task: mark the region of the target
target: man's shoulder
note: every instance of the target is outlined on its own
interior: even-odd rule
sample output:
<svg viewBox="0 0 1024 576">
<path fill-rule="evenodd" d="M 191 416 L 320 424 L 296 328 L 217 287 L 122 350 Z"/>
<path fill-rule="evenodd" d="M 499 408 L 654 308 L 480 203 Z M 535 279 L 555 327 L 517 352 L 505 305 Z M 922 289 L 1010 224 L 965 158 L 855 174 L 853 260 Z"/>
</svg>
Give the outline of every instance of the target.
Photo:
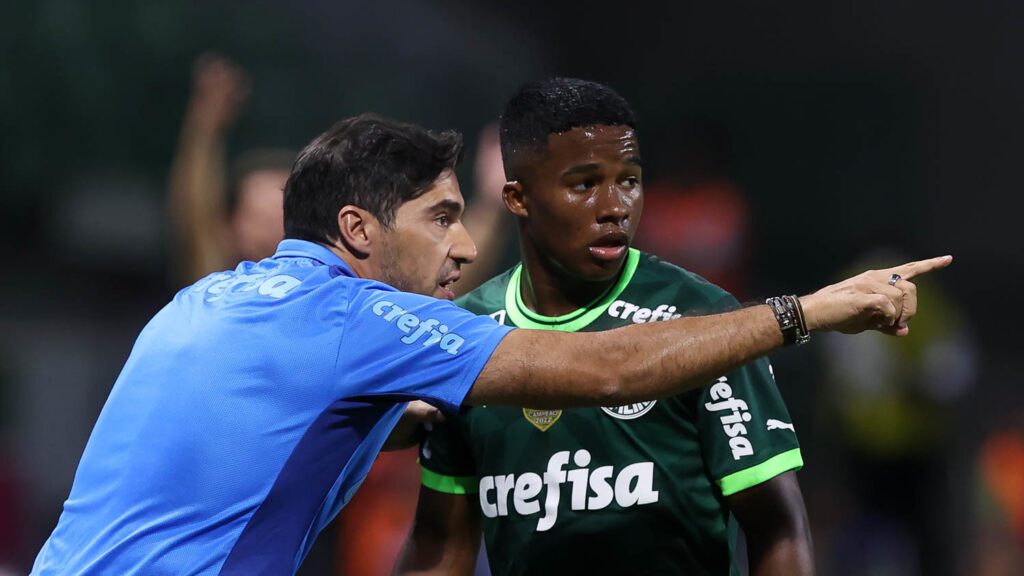
<svg viewBox="0 0 1024 576">
<path fill-rule="evenodd" d="M 243 261 L 234 269 L 212 273 L 179 291 L 178 296 L 194 296 L 208 303 L 236 300 L 257 300 L 276 301 L 292 296 L 304 294 L 314 290 L 322 291 L 325 284 L 338 288 L 349 288 L 339 283 L 330 281 L 343 274 L 331 272 L 327 267 L 300 266 L 290 262 L 280 262 L 269 258 L 258 262 Z"/>
<path fill-rule="evenodd" d="M 630 284 L 631 292 L 670 293 L 674 304 L 680 307 L 680 312 L 687 309 L 691 313 L 704 313 L 719 312 L 736 308 L 740 305 L 729 292 L 693 272 L 667 261 L 656 255 L 641 251 L 636 272 Z"/>
<path fill-rule="evenodd" d="M 513 267 L 487 281 L 472 291 L 455 300 L 456 304 L 465 309 L 478 314 L 489 314 L 504 308 L 506 294 L 510 280 L 515 268 Z"/>
</svg>

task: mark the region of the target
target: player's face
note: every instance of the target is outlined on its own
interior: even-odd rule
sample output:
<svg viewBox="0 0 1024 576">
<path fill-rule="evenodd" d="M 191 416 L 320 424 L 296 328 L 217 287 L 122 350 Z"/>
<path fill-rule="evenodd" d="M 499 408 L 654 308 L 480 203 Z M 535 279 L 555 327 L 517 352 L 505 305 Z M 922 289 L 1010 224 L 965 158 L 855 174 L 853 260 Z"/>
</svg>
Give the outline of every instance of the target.
<svg viewBox="0 0 1024 576">
<path fill-rule="evenodd" d="M 256 261 L 273 255 L 279 242 L 283 239 L 283 189 L 289 172 L 276 170 L 259 170 L 248 175 L 240 183 L 238 193 L 238 204 L 231 218 L 231 227 L 234 235 L 237 254 L 241 259 Z"/>
<path fill-rule="evenodd" d="M 390 230 L 384 231 L 382 235 L 381 270 L 382 280 L 398 289 L 450 300 L 454 298 L 451 286 L 459 279 L 461 265 L 473 261 L 477 254 L 475 245 L 462 223 L 464 204 L 456 176 L 451 170 L 446 170 L 426 193 L 399 206 Z"/>
<path fill-rule="evenodd" d="M 527 213 L 526 234 L 541 256 L 572 277 L 589 281 L 607 280 L 615 277 L 623 265 L 642 210 L 641 165 L 638 142 L 633 129 L 625 126 L 594 126 L 578 128 L 549 137 L 547 151 L 531 172 L 528 184 L 524 183 Z"/>
</svg>

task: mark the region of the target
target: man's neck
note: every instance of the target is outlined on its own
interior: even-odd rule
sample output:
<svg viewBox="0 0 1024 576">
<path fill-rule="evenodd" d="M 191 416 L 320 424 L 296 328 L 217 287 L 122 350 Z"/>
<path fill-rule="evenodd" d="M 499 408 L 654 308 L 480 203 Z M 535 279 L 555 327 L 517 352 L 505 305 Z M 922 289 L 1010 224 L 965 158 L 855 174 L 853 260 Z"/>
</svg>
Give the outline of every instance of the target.
<svg viewBox="0 0 1024 576">
<path fill-rule="evenodd" d="M 565 315 L 590 305 L 616 283 L 621 272 L 607 280 L 601 281 L 587 281 L 572 277 L 556 263 L 548 257 L 540 255 L 534 247 L 523 244 L 521 252 L 523 265 L 519 289 L 522 301 L 531 311 L 544 316 L 553 317 Z"/>
<path fill-rule="evenodd" d="M 340 258 L 352 271 L 358 278 L 364 278 L 375 279 L 369 267 L 367 259 L 362 259 L 357 257 L 337 243 L 328 244 L 322 243 L 320 244 L 325 247 Z"/>
</svg>

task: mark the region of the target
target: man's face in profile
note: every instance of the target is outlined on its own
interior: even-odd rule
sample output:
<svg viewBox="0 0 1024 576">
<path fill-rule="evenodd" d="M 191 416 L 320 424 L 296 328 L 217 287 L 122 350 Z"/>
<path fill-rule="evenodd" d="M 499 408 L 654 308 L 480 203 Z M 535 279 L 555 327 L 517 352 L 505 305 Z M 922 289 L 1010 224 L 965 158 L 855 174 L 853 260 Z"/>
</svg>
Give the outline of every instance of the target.
<svg viewBox="0 0 1024 576">
<path fill-rule="evenodd" d="M 381 242 L 381 280 L 401 290 L 450 300 L 455 297 L 452 286 L 459 277 L 460 265 L 474 261 L 477 248 L 462 223 L 464 202 L 455 173 L 449 169 L 442 172 L 429 190 L 417 198 L 400 205 L 397 209 L 391 227 L 382 231 Z"/>
</svg>

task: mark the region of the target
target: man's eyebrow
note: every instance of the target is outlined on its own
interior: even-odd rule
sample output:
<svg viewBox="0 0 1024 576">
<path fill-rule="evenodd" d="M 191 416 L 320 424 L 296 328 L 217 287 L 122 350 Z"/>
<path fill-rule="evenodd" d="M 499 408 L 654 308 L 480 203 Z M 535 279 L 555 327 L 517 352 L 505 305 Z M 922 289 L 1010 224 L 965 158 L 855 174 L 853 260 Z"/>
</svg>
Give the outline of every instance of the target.
<svg viewBox="0 0 1024 576">
<path fill-rule="evenodd" d="M 587 164 L 582 164 L 574 166 L 570 168 L 563 172 L 562 176 L 567 176 L 577 174 L 588 173 L 598 171 L 600 170 L 600 165 L 596 163 L 589 163 Z"/>
<path fill-rule="evenodd" d="M 443 199 L 428 207 L 427 212 L 435 212 L 439 210 L 449 211 L 458 214 L 462 213 L 463 208 L 463 204 L 457 201 L 450 199 Z"/>
<path fill-rule="evenodd" d="M 626 159 L 626 163 L 635 165 L 641 167 L 643 166 L 643 163 L 641 157 L 637 155 L 630 157 Z"/>
</svg>

